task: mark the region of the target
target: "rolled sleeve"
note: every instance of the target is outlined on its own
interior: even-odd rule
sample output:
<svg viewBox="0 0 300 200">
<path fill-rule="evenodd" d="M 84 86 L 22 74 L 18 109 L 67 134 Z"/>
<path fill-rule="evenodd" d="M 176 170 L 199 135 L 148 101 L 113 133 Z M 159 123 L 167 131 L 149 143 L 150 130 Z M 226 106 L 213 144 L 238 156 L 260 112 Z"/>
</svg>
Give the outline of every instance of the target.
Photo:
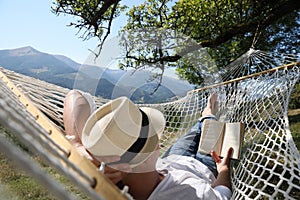
<svg viewBox="0 0 300 200">
<path fill-rule="evenodd" d="M 232 195 L 232 192 L 228 187 L 220 185 L 215 187 L 214 186 L 214 190 L 218 191 L 222 196 L 222 199 L 228 199 L 228 200 L 230 199 Z"/>
</svg>

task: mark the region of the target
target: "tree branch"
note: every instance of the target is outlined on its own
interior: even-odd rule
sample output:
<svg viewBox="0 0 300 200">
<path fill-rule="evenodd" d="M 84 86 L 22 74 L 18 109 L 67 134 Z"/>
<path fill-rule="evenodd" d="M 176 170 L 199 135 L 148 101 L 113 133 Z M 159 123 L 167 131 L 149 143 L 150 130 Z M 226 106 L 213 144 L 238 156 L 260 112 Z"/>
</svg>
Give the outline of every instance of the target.
<svg viewBox="0 0 300 200">
<path fill-rule="evenodd" d="M 98 46 L 99 48 L 98 53 L 94 53 L 95 57 L 95 59 L 99 56 L 102 50 L 104 43 L 106 40 L 109 34 L 110 34 L 111 26 L 115 12 L 117 8 L 117 6 L 120 1 L 121 0 L 115 0 L 116 3 L 113 6 L 111 14 L 109 20 L 106 33 L 103 39 Z"/>
<path fill-rule="evenodd" d="M 95 28 L 96 31 L 98 26 L 98 24 L 97 23 L 99 19 L 103 17 L 104 13 L 108 11 L 107 10 L 113 5 L 117 5 L 121 0 L 103 0 L 104 4 L 101 6 L 100 10 L 96 12 L 92 20 L 91 21 L 91 25 L 92 23 Z"/>
</svg>

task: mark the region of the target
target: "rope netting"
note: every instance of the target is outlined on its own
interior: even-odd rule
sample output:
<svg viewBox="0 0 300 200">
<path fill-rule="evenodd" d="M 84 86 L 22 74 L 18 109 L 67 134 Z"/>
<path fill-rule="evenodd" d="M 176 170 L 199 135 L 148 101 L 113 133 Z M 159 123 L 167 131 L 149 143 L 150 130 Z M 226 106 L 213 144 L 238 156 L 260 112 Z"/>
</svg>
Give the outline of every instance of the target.
<svg viewBox="0 0 300 200">
<path fill-rule="evenodd" d="M 234 198 L 239 199 L 248 198 L 253 199 L 270 198 L 297 199 L 300 192 L 300 160 L 299 153 L 291 136 L 287 114 L 289 96 L 295 83 L 299 77 L 299 67 L 294 67 L 291 69 L 283 68 L 256 76 L 251 77 L 238 81 L 229 82 L 226 84 L 218 85 L 190 92 L 185 98 L 179 101 L 164 105 L 157 105 L 156 108 L 165 112 L 168 117 L 168 127 L 162 139 L 162 145 L 165 150 L 179 137 L 184 134 L 196 121 L 199 117 L 206 104 L 206 100 L 211 92 L 215 92 L 219 93 L 220 109 L 217 115 L 221 121 L 232 122 L 240 121 L 245 123 L 246 128 L 245 130 L 242 159 L 237 164 L 232 174 L 232 179 L 234 187 Z"/>
<path fill-rule="evenodd" d="M 267 199 L 272 198 L 297 199 L 300 194 L 300 159 L 299 152 L 293 140 L 289 127 L 289 123 L 287 114 L 289 99 L 294 86 L 299 79 L 299 59 L 295 56 L 270 53 L 255 50 L 251 50 L 231 64 L 228 69 L 231 73 L 223 73 L 222 78 L 227 81 L 191 91 L 184 98 L 168 103 L 142 105 L 154 107 L 163 112 L 166 118 L 166 128 L 161 139 L 161 145 L 162 151 L 166 151 L 177 139 L 188 131 L 197 121 L 206 105 L 208 96 L 213 92 L 217 92 L 219 96 L 220 108 L 217 115 L 221 121 L 232 122 L 240 121 L 245 123 L 245 130 L 241 160 L 235 163 L 232 171 L 233 199 Z M 47 115 L 63 134 L 62 114 L 64 97 L 69 90 L 6 70 L 2 69 L 3 73 L 34 103 L 37 108 Z M 95 97 L 97 105 L 101 105 L 108 101 L 99 97 Z M 25 126 L 31 126 L 26 120 L 18 122 Z M 6 83 L 2 81 L 0 85 L 3 91 Z M 1 121 L 8 117 L 1 115 Z M 22 114 L 21 110 L 18 115 Z"/>
</svg>

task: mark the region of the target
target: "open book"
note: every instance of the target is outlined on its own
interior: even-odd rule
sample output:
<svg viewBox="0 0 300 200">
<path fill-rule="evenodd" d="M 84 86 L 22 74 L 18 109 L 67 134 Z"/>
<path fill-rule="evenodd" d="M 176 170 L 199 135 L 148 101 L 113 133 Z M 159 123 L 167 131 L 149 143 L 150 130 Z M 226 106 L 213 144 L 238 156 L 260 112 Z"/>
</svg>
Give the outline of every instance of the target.
<svg viewBox="0 0 300 200">
<path fill-rule="evenodd" d="M 233 152 L 232 159 L 239 159 L 240 157 L 242 143 L 243 139 L 244 129 L 244 124 L 240 122 L 232 123 L 221 122 L 213 120 L 204 120 L 202 127 L 202 131 L 201 136 L 199 147 L 199 152 L 204 153 L 209 153 L 213 150 L 222 157 L 225 157 L 230 147 L 233 147 Z"/>
</svg>

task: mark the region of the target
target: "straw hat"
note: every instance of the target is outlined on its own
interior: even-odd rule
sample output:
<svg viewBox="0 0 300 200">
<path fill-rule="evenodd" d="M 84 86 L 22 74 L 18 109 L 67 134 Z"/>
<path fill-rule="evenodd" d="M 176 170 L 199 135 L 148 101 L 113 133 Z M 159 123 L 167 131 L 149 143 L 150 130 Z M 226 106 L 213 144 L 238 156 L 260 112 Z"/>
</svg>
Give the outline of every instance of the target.
<svg viewBox="0 0 300 200">
<path fill-rule="evenodd" d="M 118 163 L 129 163 L 133 168 L 147 159 L 156 148 L 159 143 L 159 138 L 165 127 L 165 120 L 163 114 L 159 111 L 155 109 L 146 107 L 138 107 L 126 97 L 120 97 L 105 104 L 96 110 L 88 119 L 83 129 L 82 138 L 82 142 L 85 148 L 93 155 L 97 157 L 117 155 L 122 157 Z"/>
</svg>

